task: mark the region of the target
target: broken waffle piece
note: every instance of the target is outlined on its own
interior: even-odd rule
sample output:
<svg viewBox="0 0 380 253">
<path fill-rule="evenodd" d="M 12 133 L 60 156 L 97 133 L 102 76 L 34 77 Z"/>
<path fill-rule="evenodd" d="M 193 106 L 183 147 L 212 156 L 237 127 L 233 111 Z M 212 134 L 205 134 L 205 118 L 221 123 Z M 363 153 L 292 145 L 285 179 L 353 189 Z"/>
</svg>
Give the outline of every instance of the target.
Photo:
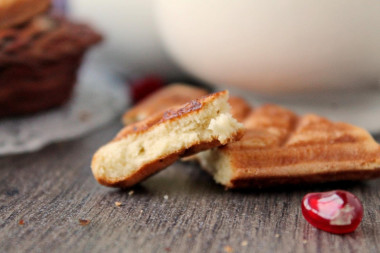
<svg viewBox="0 0 380 253">
<path fill-rule="evenodd" d="M 139 103 L 136 106 L 124 113 L 122 120 L 125 125 L 128 125 L 135 122 L 143 120 L 152 114 L 165 111 L 169 108 L 182 105 L 194 99 L 207 95 L 208 93 L 206 90 L 188 85 L 182 84 L 173 84 L 163 88 L 156 92 L 150 95 Z"/>
<path fill-rule="evenodd" d="M 151 175 L 170 165 L 182 156 L 190 155 L 200 151 L 229 143 L 240 138 L 243 133 L 243 125 L 233 118 L 230 112 L 230 106 L 228 102 L 228 91 L 222 91 L 192 101 L 178 108 L 169 110 L 163 113 L 157 113 L 144 120 L 128 126 L 121 130 L 114 140 L 100 148 L 94 155 L 91 167 L 95 178 L 103 185 L 117 187 L 129 187 L 134 185 Z"/>
<path fill-rule="evenodd" d="M 204 169 L 214 176 L 215 181 L 229 188 L 244 188 L 283 185 L 281 184 L 315 183 L 345 180 L 360 180 L 380 177 L 380 146 L 374 140 L 368 132 L 361 128 L 344 123 L 335 123 L 316 115 L 309 114 L 301 117 L 281 107 L 273 105 L 266 105 L 252 110 L 250 114 L 244 119 L 245 134 L 239 141 L 217 148 L 199 153 L 197 157 Z"/>
</svg>

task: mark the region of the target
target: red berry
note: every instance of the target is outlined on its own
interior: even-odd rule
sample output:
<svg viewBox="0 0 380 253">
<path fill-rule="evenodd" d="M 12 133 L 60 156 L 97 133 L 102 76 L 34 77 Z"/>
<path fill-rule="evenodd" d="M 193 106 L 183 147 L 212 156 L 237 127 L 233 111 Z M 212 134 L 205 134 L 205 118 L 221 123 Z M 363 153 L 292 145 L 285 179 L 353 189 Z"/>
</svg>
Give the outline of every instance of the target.
<svg viewBox="0 0 380 253">
<path fill-rule="evenodd" d="M 150 94 L 159 89 L 163 87 L 164 83 L 163 79 L 161 77 L 153 75 L 151 75 L 145 77 L 141 79 L 135 80 L 131 85 L 130 92 L 132 99 L 133 103 L 137 103 L 138 102 L 149 95 Z"/>
<path fill-rule="evenodd" d="M 363 216 L 363 206 L 356 196 L 346 191 L 340 190 L 335 191 L 317 193 L 310 193 L 304 196 L 302 203 L 302 212 L 304 217 L 309 223 L 317 228 L 331 233 L 340 234 L 353 232 L 357 228 L 361 221 Z"/>
</svg>

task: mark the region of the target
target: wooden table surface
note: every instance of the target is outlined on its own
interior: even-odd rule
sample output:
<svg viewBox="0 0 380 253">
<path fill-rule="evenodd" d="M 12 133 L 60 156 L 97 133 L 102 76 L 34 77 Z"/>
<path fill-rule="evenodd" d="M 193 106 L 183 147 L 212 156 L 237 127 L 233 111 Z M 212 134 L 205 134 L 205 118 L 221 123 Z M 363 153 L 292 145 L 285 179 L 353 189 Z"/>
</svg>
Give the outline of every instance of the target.
<svg viewBox="0 0 380 253">
<path fill-rule="evenodd" d="M 250 191 L 227 191 L 213 182 L 212 178 L 194 164 L 178 162 L 133 189 L 124 191 L 100 186 L 93 178 L 89 167 L 92 154 L 102 144 L 108 141 L 122 126 L 116 121 L 80 139 L 51 145 L 36 153 L 4 157 L 0 158 L 0 252 L 213 252 L 380 252 L 380 180 L 374 180 L 361 183 L 339 183 L 306 187 Z M 303 196 L 309 192 L 330 190 L 339 188 L 350 191 L 360 198 L 365 208 L 364 220 L 355 232 L 347 235 L 335 235 L 315 229 L 305 221 L 301 213 L 300 203 Z M 122 202 L 121 206 L 116 206 L 114 202 Z"/>
</svg>

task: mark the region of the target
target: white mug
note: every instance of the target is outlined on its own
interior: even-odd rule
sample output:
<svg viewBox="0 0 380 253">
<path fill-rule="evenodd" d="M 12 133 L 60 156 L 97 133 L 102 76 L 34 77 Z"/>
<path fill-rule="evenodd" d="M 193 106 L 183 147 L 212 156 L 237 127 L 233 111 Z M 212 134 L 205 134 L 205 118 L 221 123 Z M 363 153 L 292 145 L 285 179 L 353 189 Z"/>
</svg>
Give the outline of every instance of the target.
<svg viewBox="0 0 380 253">
<path fill-rule="evenodd" d="M 216 0 L 157 0 L 156 13 L 161 35 L 167 49 L 178 64 L 198 78 L 211 83 L 248 89 L 257 93 L 275 95 L 289 93 L 311 92 L 362 87 L 376 83 L 380 77 L 380 0 L 374 0 Z"/>
</svg>

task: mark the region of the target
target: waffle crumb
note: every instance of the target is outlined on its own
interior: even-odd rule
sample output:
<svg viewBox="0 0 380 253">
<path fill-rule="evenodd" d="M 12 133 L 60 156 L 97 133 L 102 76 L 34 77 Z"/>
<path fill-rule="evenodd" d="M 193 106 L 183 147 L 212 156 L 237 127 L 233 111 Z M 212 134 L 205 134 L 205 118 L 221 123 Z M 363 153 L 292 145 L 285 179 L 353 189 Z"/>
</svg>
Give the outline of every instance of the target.
<svg viewBox="0 0 380 253">
<path fill-rule="evenodd" d="M 89 224 L 90 222 L 90 220 L 83 219 L 79 219 L 79 223 L 81 226 L 85 226 Z"/>
<path fill-rule="evenodd" d="M 275 237 L 278 238 L 281 236 L 279 234 L 275 234 Z"/>
<path fill-rule="evenodd" d="M 228 245 L 224 247 L 224 251 L 228 253 L 232 253 L 233 252 L 233 248 L 230 246 Z"/>
<path fill-rule="evenodd" d="M 134 194 L 134 191 L 132 190 L 128 192 L 129 197 L 130 196 Z"/>
<path fill-rule="evenodd" d="M 247 246 L 248 245 L 248 241 L 245 240 L 241 242 L 241 246 Z"/>
<path fill-rule="evenodd" d="M 122 206 L 122 203 L 117 201 L 116 200 L 115 205 L 118 207 Z"/>
</svg>

